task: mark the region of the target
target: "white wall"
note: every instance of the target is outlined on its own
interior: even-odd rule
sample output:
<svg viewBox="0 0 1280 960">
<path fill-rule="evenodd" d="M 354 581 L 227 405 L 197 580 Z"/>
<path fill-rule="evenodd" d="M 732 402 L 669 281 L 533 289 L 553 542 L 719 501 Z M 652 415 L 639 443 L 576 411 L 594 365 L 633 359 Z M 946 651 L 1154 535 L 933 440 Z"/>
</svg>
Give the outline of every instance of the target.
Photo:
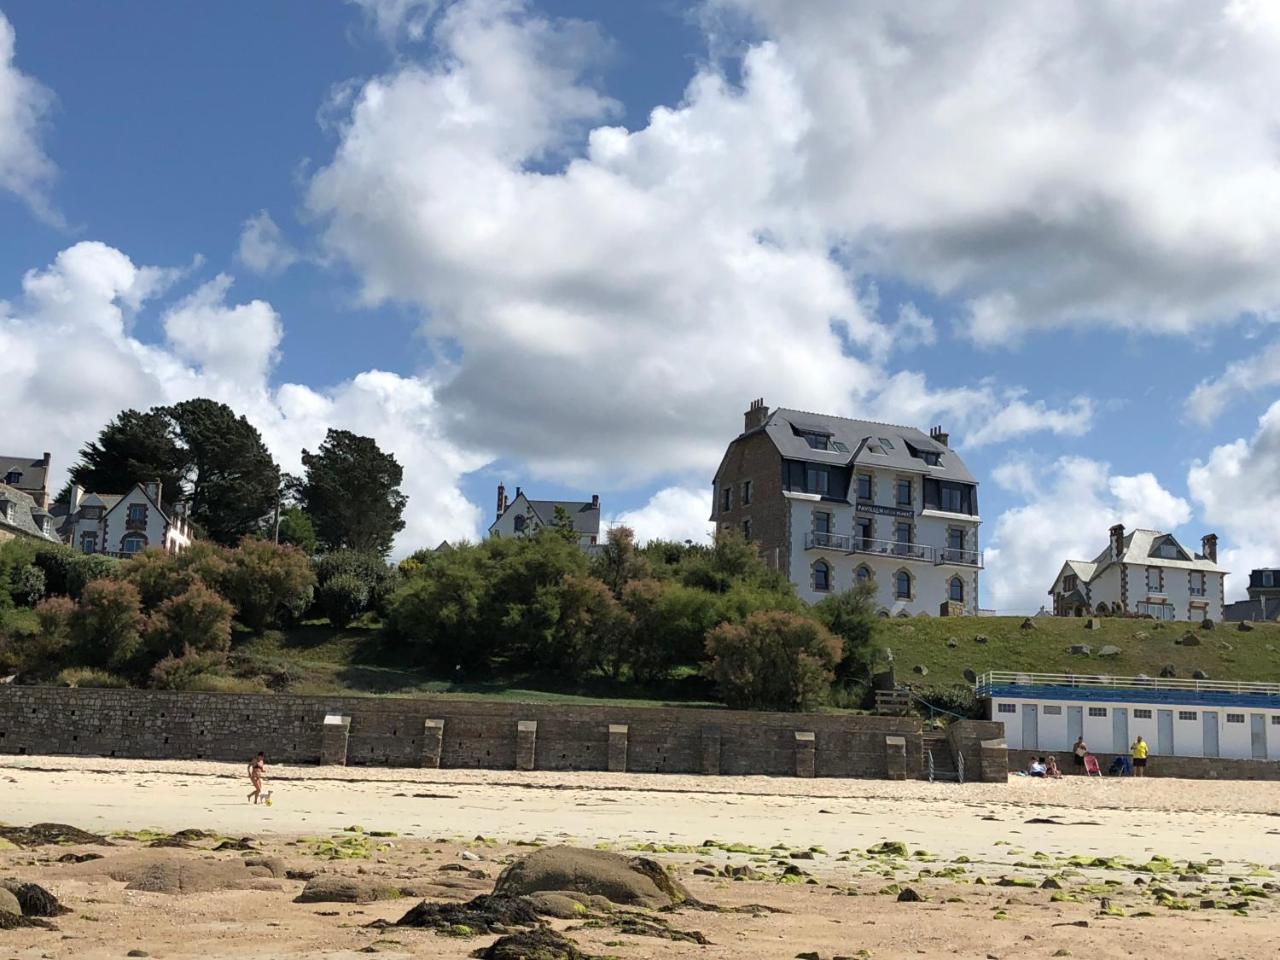
<svg viewBox="0 0 1280 960">
<path fill-rule="evenodd" d="M 162 548 L 165 544 L 166 522 L 161 512 L 140 487 L 135 486 L 105 517 L 106 535 L 103 549 L 110 552 L 121 552 L 124 538 L 132 533 L 140 533 L 146 536 L 148 548 Z M 138 530 L 128 529 L 126 525 L 130 504 L 140 503 L 147 507 L 146 526 Z"/>
<path fill-rule="evenodd" d="M 965 586 L 964 608 L 967 615 L 976 615 L 979 571 L 975 567 L 955 564 L 937 565 L 930 561 L 862 553 L 848 554 L 838 550 L 805 549 L 806 537 L 814 528 L 813 513 L 820 510 L 831 514 L 831 533 L 851 537 L 856 535 L 854 505 L 820 501 L 815 495 L 787 493 L 790 512 L 790 574 L 799 595 L 809 603 L 817 602 L 830 594 L 813 591 L 811 573 L 813 564 L 821 558 L 832 570 L 830 593 L 842 592 L 854 587 L 857 568 L 864 565 L 871 569 L 877 586 L 877 604 L 892 616 L 925 613 L 936 616 L 943 601 L 948 599 L 951 577 L 960 576 Z M 916 515 L 916 543 L 943 549 L 946 545 L 947 528 L 957 521 Z M 910 600 L 901 600 L 895 597 L 894 575 L 904 568 L 913 577 L 913 594 Z M 878 515 L 873 538 L 880 540 L 893 540 L 895 518 Z M 977 550 L 977 526 L 974 522 L 965 549 Z M 876 484 L 877 493 L 893 484 L 881 481 Z"/>
</svg>

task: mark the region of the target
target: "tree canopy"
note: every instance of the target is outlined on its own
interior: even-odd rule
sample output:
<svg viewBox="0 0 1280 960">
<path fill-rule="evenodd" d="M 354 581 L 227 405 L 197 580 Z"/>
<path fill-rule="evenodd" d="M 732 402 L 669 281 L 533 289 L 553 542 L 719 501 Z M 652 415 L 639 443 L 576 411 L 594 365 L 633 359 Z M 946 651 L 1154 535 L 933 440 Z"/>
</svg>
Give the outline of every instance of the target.
<svg viewBox="0 0 1280 960">
<path fill-rule="evenodd" d="M 301 451 L 305 474 L 295 485 L 298 504 L 311 519 L 321 547 L 331 550 L 346 548 L 374 552 L 384 557 L 390 550 L 394 536 L 406 526 L 402 516 L 408 498 L 398 489 L 404 472 L 393 455 L 383 452 L 374 440 L 345 430 L 330 429 L 317 452 Z"/>
</svg>

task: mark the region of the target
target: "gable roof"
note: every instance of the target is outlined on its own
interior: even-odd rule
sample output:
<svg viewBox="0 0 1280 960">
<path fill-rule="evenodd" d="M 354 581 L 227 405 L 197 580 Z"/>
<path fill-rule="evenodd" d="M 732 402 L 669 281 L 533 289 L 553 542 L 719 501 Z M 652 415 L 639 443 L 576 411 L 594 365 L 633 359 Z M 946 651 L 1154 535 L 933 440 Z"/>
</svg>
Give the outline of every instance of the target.
<svg viewBox="0 0 1280 960">
<path fill-rule="evenodd" d="M 1122 542 L 1120 555 L 1114 557 L 1110 543 L 1093 561 L 1069 560 L 1064 564 L 1080 577 L 1081 583 L 1090 583 L 1113 564 L 1120 563 L 1139 564 L 1146 566 L 1191 570 L 1222 574 L 1226 572 L 1214 562 L 1205 557 L 1187 550 L 1171 534 L 1145 529 L 1137 529 L 1127 533 Z M 1191 559 L 1186 560 L 1152 556 L 1152 551 L 1157 543 L 1166 539 L 1171 541 Z"/>
<path fill-rule="evenodd" d="M 563 508 L 570 520 L 574 531 L 581 535 L 598 537 L 600 525 L 600 507 L 588 501 L 544 500 L 532 500 L 522 492 L 516 498 L 509 502 L 505 510 L 490 526 L 491 530 L 506 514 L 522 501 L 527 505 L 539 523 L 544 526 L 553 526 L 557 508 Z"/>
<path fill-rule="evenodd" d="M 977 483 L 956 451 L 939 443 L 917 428 L 782 408 L 778 408 L 770 413 L 762 429 L 784 458 L 843 466 L 854 464 L 910 472 L 972 484 Z M 823 434 L 847 449 L 826 450 L 813 448 L 798 432 Z M 935 453 L 941 457 L 939 466 L 930 466 L 911 451 Z"/>
<path fill-rule="evenodd" d="M 154 507 L 165 522 L 169 522 L 169 517 L 159 503 L 151 497 L 143 483 L 138 482 L 124 495 L 104 495 L 108 497 L 113 497 L 114 501 L 104 513 L 109 514 L 136 492 L 141 492 L 143 499 Z"/>
<path fill-rule="evenodd" d="M 25 490 L 43 490 L 46 486 L 46 475 L 47 471 L 44 457 L 36 458 L 8 456 L 0 455 L 0 481 L 12 471 L 16 471 L 22 474 L 19 488 Z"/>
<path fill-rule="evenodd" d="M 51 534 L 46 535 L 40 525 L 40 519 L 50 515 L 45 511 L 41 510 L 34 499 L 23 491 L 9 485 L 0 483 L 0 503 L 12 504 L 12 519 L 5 520 L 5 511 L 0 511 L 0 527 L 31 537 L 57 542 L 57 537 Z"/>
</svg>

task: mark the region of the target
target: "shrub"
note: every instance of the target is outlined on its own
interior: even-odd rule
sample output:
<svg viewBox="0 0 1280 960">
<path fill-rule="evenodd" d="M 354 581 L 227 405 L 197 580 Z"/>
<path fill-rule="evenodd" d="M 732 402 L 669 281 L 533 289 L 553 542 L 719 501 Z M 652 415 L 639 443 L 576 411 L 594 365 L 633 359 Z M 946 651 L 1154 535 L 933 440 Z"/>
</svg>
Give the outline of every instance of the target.
<svg viewBox="0 0 1280 960">
<path fill-rule="evenodd" d="M 138 591 L 132 584 L 109 579 L 99 579 L 88 583 L 84 588 L 79 602 L 69 618 L 70 635 L 76 654 L 84 665 L 104 667 L 122 665 L 130 661 L 138 649 L 144 620 Z"/>
<path fill-rule="evenodd" d="M 232 619 L 234 611 L 232 604 L 198 580 L 181 594 L 168 599 L 159 605 L 147 625 L 146 642 L 148 652 L 157 659 L 186 650 L 215 655 L 219 663 L 223 662 L 231 644 Z"/>
<path fill-rule="evenodd" d="M 69 547 L 61 545 L 42 545 L 37 548 L 32 562 L 45 573 L 47 595 L 70 595 L 69 583 L 70 573 L 77 554 Z"/>
<path fill-rule="evenodd" d="M 866 580 L 847 591 L 827 597 L 812 608 L 812 615 L 842 641 L 841 659 L 836 671 L 837 677 L 842 680 L 868 680 L 875 653 L 873 638 L 876 622 L 876 588 L 872 581 Z"/>
<path fill-rule="evenodd" d="M 33 563 L 14 569 L 11 573 L 10 596 L 14 605 L 21 607 L 32 607 L 44 597 L 46 582 L 44 571 Z"/>
<path fill-rule="evenodd" d="M 385 562 L 381 556 L 368 551 L 344 549 L 334 551 L 319 558 L 315 563 L 315 571 L 318 587 L 322 588 L 335 577 L 354 577 L 362 583 L 365 589 L 366 600 L 357 615 L 366 609 L 373 610 L 381 616 L 385 614 L 387 601 L 398 584 L 397 572 Z"/>
<path fill-rule="evenodd" d="M 136 555 L 120 565 L 119 574 L 121 578 L 131 583 L 138 589 L 143 607 L 148 610 L 154 609 L 167 600 L 183 593 L 200 579 L 194 570 L 178 555 L 169 554 L 159 549 L 153 548 Z"/>
<path fill-rule="evenodd" d="M 34 565 L 36 547 L 33 542 L 23 539 L 14 539 L 0 544 L 0 610 L 16 606 L 31 606 L 41 598 L 44 588 L 43 571 Z M 32 597 L 33 587 L 36 593 Z"/>
<path fill-rule="evenodd" d="M 235 606 L 238 618 L 251 629 L 258 630 L 292 616 L 297 616 L 309 606 L 313 595 L 315 579 L 309 560 L 298 548 L 246 537 L 228 556 L 229 568 L 224 580 L 225 595 Z"/>
<path fill-rule="evenodd" d="M 331 625 L 339 629 L 345 628 L 366 609 L 369 601 L 369 590 L 365 582 L 353 573 L 341 573 L 321 582 L 316 591 L 316 607 L 330 621 Z"/>
<path fill-rule="evenodd" d="M 980 702 L 977 700 L 974 689 L 966 684 L 958 684 L 952 685 L 939 684 L 931 685 L 913 686 L 913 692 L 922 700 L 937 709 L 971 719 L 981 719 L 983 714 Z M 930 712 L 927 707 L 916 703 L 916 709 L 926 715 Z"/>
<path fill-rule="evenodd" d="M 74 599 L 80 599 L 87 585 L 91 582 L 108 578 L 115 574 L 120 564 L 113 558 L 100 554 L 74 554 L 71 559 L 65 577 L 66 594 Z"/>
<path fill-rule="evenodd" d="M 68 687 L 91 688 L 126 688 L 130 685 L 126 679 L 118 675 L 98 668 L 80 667 L 73 667 L 62 670 L 57 677 L 57 683 Z"/>
<path fill-rule="evenodd" d="M 594 669 L 618 679 L 628 662 L 627 652 L 634 637 L 634 621 L 603 581 L 589 576 L 566 575 L 562 580 L 560 592 L 560 621 L 556 629 L 561 662 L 579 674 Z"/>
<path fill-rule="evenodd" d="M 761 611 L 751 615 L 741 624 L 723 623 L 707 635 L 707 652 L 711 658 L 710 671 L 725 702 L 732 706 L 758 709 L 797 710 L 811 709 L 825 703 L 841 653 L 841 641 L 817 622 L 795 614 L 781 611 Z"/>
<path fill-rule="evenodd" d="M 225 661 L 225 655 L 211 651 L 197 651 L 188 647 L 178 654 L 170 653 L 156 663 L 150 671 L 150 684 L 153 688 L 172 690 L 184 690 L 193 689 L 193 685 L 199 677 L 216 671 Z"/>
</svg>

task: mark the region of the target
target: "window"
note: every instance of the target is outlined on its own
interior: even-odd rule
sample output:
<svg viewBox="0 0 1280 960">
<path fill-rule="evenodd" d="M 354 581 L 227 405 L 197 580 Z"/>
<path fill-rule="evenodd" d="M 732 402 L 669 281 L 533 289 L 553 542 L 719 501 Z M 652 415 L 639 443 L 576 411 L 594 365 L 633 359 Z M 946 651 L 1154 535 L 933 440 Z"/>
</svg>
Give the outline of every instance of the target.
<svg viewBox="0 0 1280 960">
<path fill-rule="evenodd" d="M 1162 558 L 1175 559 L 1179 556 L 1176 546 L 1169 542 L 1165 542 L 1159 546 L 1159 554 Z"/>
<path fill-rule="evenodd" d="M 81 534 L 81 552 L 88 554 L 97 553 L 97 532 L 86 532 Z"/>
<path fill-rule="evenodd" d="M 525 531 L 527 520 L 526 516 L 522 514 L 518 514 L 514 516 L 513 521 L 514 531 L 517 533 L 521 533 Z"/>
<path fill-rule="evenodd" d="M 1277 715 L 1272 715 L 1270 721 L 1272 725 L 1280 726 L 1280 714 L 1275 714 Z"/>
<path fill-rule="evenodd" d="M 813 586 L 815 591 L 826 592 L 830 590 L 830 568 L 826 562 L 819 560 L 813 565 Z"/>
<path fill-rule="evenodd" d="M 1152 719 L 1152 711 L 1149 709 L 1135 708 L 1133 712 L 1134 719 Z"/>
<path fill-rule="evenodd" d="M 146 545 L 146 538 L 140 535 L 134 534 L 125 537 L 122 542 L 121 549 L 124 554 L 129 555 L 135 554 L 145 549 Z"/>
<path fill-rule="evenodd" d="M 1178 719 L 1185 721 L 1196 721 L 1198 717 L 1197 711 L 1178 711 Z"/>
<path fill-rule="evenodd" d="M 742 531 L 744 539 L 748 541 L 752 540 L 752 521 L 748 518 L 742 522 Z"/>
<path fill-rule="evenodd" d="M 938 466 L 940 463 L 940 457 L 938 453 L 926 451 L 927 452 L 922 453 L 922 457 L 926 464 L 932 466 Z"/>
<path fill-rule="evenodd" d="M 874 537 L 873 521 L 865 519 L 859 519 L 856 523 L 856 528 L 861 539 L 862 539 L 862 549 L 870 549 L 871 543 Z"/>
<path fill-rule="evenodd" d="M 146 504 L 138 503 L 131 503 L 128 507 L 126 522 L 127 526 L 132 528 L 145 527 L 147 520 L 147 509 Z"/>
<path fill-rule="evenodd" d="M 743 506 L 750 505 L 751 501 L 752 484 L 752 480 L 745 480 L 742 484 L 741 502 Z"/>
<path fill-rule="evenodd" d="M 20 483 L 22 475 L 20 471 L 14 471 L 7 472 L 5 479 L 5 483 L 12 486 L 16 486 Z"/>
<path fill-rule="evenodd" d="M 813 515 L 814 525 L 814 532 L 821 534 L 827 534 L 831 532 L 831 513 L 824 511 L 815 511 Z"/>
<path fill-rule="evenodd" d="M 887 438 L 882 437 L 879 438 L 881 446 L 886 450 L 893 450 L 894 448 L 893 443 Z"/>
<path fill-rule="evenodd" d="M 964 588 L 963 581 L 958 577 L 954 577 L 950 580 L 949 587 L 949 598 L 951 601 L 964 602 Z"/>
<path fill-rule="evenodd" d="M 1226 713 L 1226 723 L 1243 724 L 1245 721 L 1245 715 L 1241 713 Z"/>
<path fill-rule="evenodd" d="M 895 525 L 895 535 L 896 541 L 900 544 L 912 544 L 912 527 L 911 523 L 901 522 Z"/>
<path fill-rule="evenodd" d="M 1063 588 L 1064 592 L 1071 592 L 1077 589 L 1078 583 L 1078 578 L 1074 575 L 1068 575 L 1063 578 Z"/>
<path fill-rule="evenodd" d="M 1059 705 L 1044 705 L 1042 708 L 1042 713 L 1047 716 L 1058 716 L 1062 714 L 1062 707 Z"/>
<path fill-rule="evenodd" d="M 829 477 L 826 469 L 809 467 L 806 471 L 806 488 L 807 492 L 825 495 L 828 491 L 828 487 Z"/>
<path fill-rule="evenodd" d="M 1147 588 L 1149 592 L 1159 593 L 1162 592 L 1162 572 L 1160 568 L 1154 567 L 1148 567 L 1146 571 Z"/>
<path fill-rule="evenodd" d="M 952 527 L 948 529 L 948 549 L 955 551 L 963 551 L 964 547 L 964 533 L 963 529 Z"/>
<path fill-rule="evenodd" d="M 830 449 L 830 443 L 831 439 L 830 435 L 813 432 L 801 431 L 796 431 L 798 436 L 805 441 L 810 448 L 821 450 L 826 450 Z"/>
<path fill-rule="evenodd" d="M 855 575 L 856 579 L 860 582 L 872 579 L 873 575 L 869 567 L 862 565 L 857 568 Z"/>
<path fill-rule="evenodd" d="M 1002 713 L 1016 713 L 1017 705 L 1010 703 L 1000 703 L 997 707 L 997 712 Z"/>
<path fill-rule="evenodd" d="M 1202 597 L 1206 595 L 1206 580 L 1205 573 L 1196 571 L 1190 574 L 1190 596 Z"/>
<path fill-rule="evenodd" d="M 1088 707 L 1088 716 L 1093 717 L 1106 717 L 1108 714 L 1107 708 L 1101 707 Z"/>
<path fill-rule="evenodd" d="M 912 503 L 912 484 L 910 480 L 898 480 L 895 485 L 896 499 L 897 506 L 910 506 Z"/>
<path fill-rule="evenodd" d="M 898 599 L 911 599 L 912 594 L 911 591 L 912 586 L 910 574 L 906 571 L 899 571 L 895 576 L 895 594 Z"/>
<path fill-rule="evenodd" d="M 873 500 L 872 476 L 868 474 L 857 474 L 857 499 L 868 501 Z"/>
<path fill-rule="evenodd" d="M 1274 586 L 1274 572 L 1269 570 L 1262 572 L 1262 587 L 1270 587 Z"/>
<path fill-rule="evenodd" d="M 732 509 L 732 487 L 727 485 L 722 488 L 721 495 L 721 511 L 726 512 Z"/>
</svg>

